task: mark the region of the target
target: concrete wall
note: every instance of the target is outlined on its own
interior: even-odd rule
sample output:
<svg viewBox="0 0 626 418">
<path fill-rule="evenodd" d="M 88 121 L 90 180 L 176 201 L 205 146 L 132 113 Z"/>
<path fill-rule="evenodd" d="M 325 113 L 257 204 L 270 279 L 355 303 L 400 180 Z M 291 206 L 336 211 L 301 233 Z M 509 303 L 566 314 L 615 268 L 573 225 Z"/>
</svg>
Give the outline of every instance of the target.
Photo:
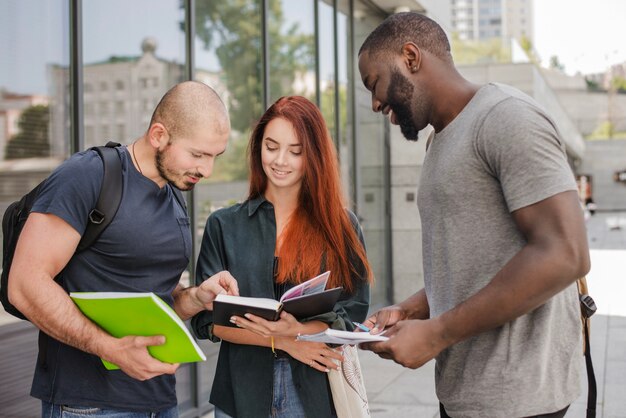
<svg viewBox="0 0 626 418">
<path fill-rule="evenodd" d="M 536 65 L 531 63 L 521 64 L 494 63 L 480 65 L 460 66 L 459 71 L 467 79 L 478 84 L 484 84 L 488 82 L 497 82 L 511 85 L 532 97 L 542 106 L 555 122 L 566 145 L 570 157 L 574 159 L 581 159 L 584 152 L 584 143 L 581 135 L 561 101 Z"/>
<path fill-rule="evenodd" d="M 541 69 L 542 74 L 557 96 L 561 104 L 583 136 L 590 135 L 601 123 L 610 119 L 613 123 L 616 131 L 626 131 L 626 94 L 597 91 L 588 91 L 585 79 L 582 75 L 570 76 L 559 71 L 547 69 Z"/>
<path fill-rule="evenodd" d="M 392 241 L 392 259 L 394 276 L 393 301 L 397 302 L 401 301 L 424 286 L 422 262 L 422 245 L 421 222 L 417 206 L 417 191 L 423 162 L 425 155 L 425 145 L 429 136 L 433 130 L 429 127 L 420 132 L 417 142 L 407 141 L 402 135 L 398 126 L 391 125 L 391 193 Z"/>
<path fill-rule="evenodd" d="M 614 181 L 613 176 L 616 171 L 626 170 L 626 140 L 594 140 L 592 141 L 587 141 L 585 156 L 579 171 L 580 174 L 588 174 L 592 176 L 592 196 L 600 211 L 626 210 L 626 183 L 619 183 Z"/>
</svg>

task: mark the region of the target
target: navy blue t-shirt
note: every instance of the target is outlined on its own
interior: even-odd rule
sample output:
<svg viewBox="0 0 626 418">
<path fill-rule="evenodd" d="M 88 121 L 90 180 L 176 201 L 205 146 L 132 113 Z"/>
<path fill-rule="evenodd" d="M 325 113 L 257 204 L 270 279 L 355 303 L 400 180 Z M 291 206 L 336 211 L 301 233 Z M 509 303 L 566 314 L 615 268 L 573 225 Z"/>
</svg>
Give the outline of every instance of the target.
<svg viewBox="0 0 626 418">
<path fill-rule="evenodd" d="M 110 224 L 91 247 L 73 256 L 62 273 L 61 283 L 67 292 L 87 291 L 154 292 L 169 304 L 173 304 L 172 293 L 189 262 L 191 251 L 191 235 L 188 216 L 178 202 L 169 184 L 162 188 L 138 172 L 132 163 L 127 148 L 120 148 L 123 172 L 123 195 L 118 212 Z M 107 371 L 98 357 L 81 351 L 49 338 L 45 358 L 45 364 L 41 364 L 42 352 L 36 367 L 31 393 L 34 397 L 57 404 L 89 406 L 134 411 L 158 411 L 176 405 L 175 376 L 161 376 L 142 382 L 131 378 L 121 371 Z M 102 160 L 95 151 L 90 150 L 73 155 L 51 174 L 33 207 L 33 212 L 54 214 L 64 220 L 82 235 L 86 227 L 89 213 L 97 201 L 103 176 Z"/>
</svg>

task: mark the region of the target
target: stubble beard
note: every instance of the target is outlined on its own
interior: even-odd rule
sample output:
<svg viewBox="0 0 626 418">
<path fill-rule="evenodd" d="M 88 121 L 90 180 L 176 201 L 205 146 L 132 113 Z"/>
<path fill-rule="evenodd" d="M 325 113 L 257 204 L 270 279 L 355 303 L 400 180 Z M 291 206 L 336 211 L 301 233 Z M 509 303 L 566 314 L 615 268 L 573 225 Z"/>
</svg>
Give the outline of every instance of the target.
<svg viewBox="0 0 626 418">
<path fill-rule="evenodd" d="M 195 184 L 183 181 L 181 176 L 180 177 L 173 172 L 166 167 L 166 153 L 167 147 L 162 151 L 157 149 L 156 156 L 156 165 L 159 175 L 169 183 L 173 186 L 182 191 L 189 191 L 194 188 Z M 193 176 L 199 178 L 203 177 L 198 173 L 194 173 Z"/>
</svg>

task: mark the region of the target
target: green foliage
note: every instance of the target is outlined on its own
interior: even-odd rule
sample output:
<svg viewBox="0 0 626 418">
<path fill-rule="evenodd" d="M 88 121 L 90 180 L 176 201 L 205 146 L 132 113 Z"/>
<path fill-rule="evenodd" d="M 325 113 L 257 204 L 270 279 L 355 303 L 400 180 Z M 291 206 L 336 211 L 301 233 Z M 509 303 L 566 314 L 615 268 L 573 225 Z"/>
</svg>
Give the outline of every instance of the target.
<svg viewBox="0 0 626 418">
<path fill-rule="evenodd" d="M 321 92 L 320 104 L 320 108 L 325 120 L 331 135 L 335 142 L 340 141 L 345 141 L 345 138 L 335 138 L 335 114 L 337 111 L 335 108 L 335 89 L 334 85 L 329 85 L 326 89 Z M 341 84 L 338 91 L 339 99 L 339 126 L 344 127 L 348 125 L 347 118 L 347 86 Z"/>
<path fill-rule="evenodd" d="M 585 77 L 585 81 L 587 88 L 587 90 L 593 91 L 597 91 L 601 90 L 600 86 L 599 86 L 598 82 L 592 79 Z"/>
<path fill-rule="evenodd" d="M 460 40 L 457 34 L 453 34 L 451 44 L 451 48 L 455 63 L 461 65 L 468 65 L 482 63 L 494 63 L 511 62 L 512 57 L 510 47 L 504 44 L 500 38 L 495 38 L 483 41 L 465 40 Z"/>
<path fill-rule="evenodd" d="M 227 1 L 197 0 L 196 5 L 196 28 L 197 36 L 207 50 L 214 49 L 221 65 L 230 97 L 229 106 L 233 129 L 244 132 L 250 129 L 263 112 L 262 53 L 261 21 L 262 15 L 261 2 L 253 0 L 233 0 Z M 297 22 L 286 27 L 280 0 L 270 0 L 267 22 L 269 37 L 270 92 L 274 99 L 286 94 L 294 94 L 290 90 L 297 74 L 313 69 L 314 52 L 314 36 L 299 34 Z"/>
<path fill-rule="evenodd" d="M 616 91 L 620 93 L 626 93 L 626 78 L 619 76 L 614 76 L 611 81 L 612 86 L 615 90 Z"/>
<path fill-rule="evenodd" d="M 526 53 L 530 61 L 538 65 L 540 61 L 538 57 L 536 56 L 532 42 L 526 35 L 522 34 L 521 38 L 519 40 L 520 45 L 522 48 Z"/>
<path fill-rule="evenodd" d="M 558 57 L 559 56 L 554 55 L 550 57 L 550 59 L 549 68 L 559 70 L 563 72 L 564 70 L 565 72 L 565 66 L 560 61 Z"/>
<path fill-rule="evenodd" d="M 247 149 L 250 132 L 246 132 L 245 135 L 240 135 L 230 140 L 226 152 L 221 156 L 216 159 L 214 169 L 209 181 L 212 182 L 221 182 L 241 180 L 247 180 L 248 176 Z"/>
<path fill-rule="evenodd" d="M 598 127 L 586 138 L 591 140 L 596 139 L 611 139 L 614 135 L 614 124 L 609 121 L 604 121 L 598 125 Z"/>
<path fill-rule="evenodd" d="M 22 113 L 18 122 L 19 132 L 10 139 L 5 148 L 5 159 L 13 159 L 39 157 L 46 157 L 50 155 L 49 128 L 50 113 L 48 105 L 36 105 L 25 109 Z"/>
</svg>

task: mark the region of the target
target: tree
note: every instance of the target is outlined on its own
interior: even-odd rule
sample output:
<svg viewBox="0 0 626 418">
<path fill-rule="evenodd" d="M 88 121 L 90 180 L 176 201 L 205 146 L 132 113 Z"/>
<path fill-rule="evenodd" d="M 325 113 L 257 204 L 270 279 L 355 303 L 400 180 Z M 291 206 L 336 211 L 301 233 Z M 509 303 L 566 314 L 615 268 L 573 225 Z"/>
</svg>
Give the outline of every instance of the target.
<svg viewBox="0 0 626 418">
<path fill-rule="evenodd" d="M 19 132 L 12 137 L 7 144 L 5 150 L 6 159 L 12 159 L 38 157 L 46 157 L 50 155 L 49 131 L 48 133 L 50 114 L 48 105 L 36 105 L 27 108 L 23 111 L 19 119 L 18 124 Z"/>
<path fill-rule="evenodd" d="M 522 48 L 526 53 L 530 61 L 538 65 L 540 61 L 536 54 L 535 55 L 534 47 L 531 40 L 526 36 L 527 35 L 522 34 L 520 40 L 519 38 L 520 45 Z"/>
<path fill-rule="evenodd" d="M 558 57 L 559 56 L 554 55 L 550 57 L 549 68 L 557 70 L 563 72 L 565 71 L 565 67 L 563 63 L 561 63 Z"/>
<path fill-rule="evenodd" d="M 223 79 L 228 91 L 228 104 L 233 132 L 232 139 L 227 152 L 217 163 L 218 169 L 212 179 L 214 181 L 243 180 L 247 178 L 246 150 L 250 131 L 265 110 L 263 100 L 264 88 L 262 80 L 263 69 L 262 64 L 262 43 L 261 0 L 238 0 L 222 1 L 200 0 L 196 2 L 196 35 L 206 49 L 214 51 L 222 68 Z M 269 66 L 270 102 L 283 95 L 294 94 L 292 86 L 297 76 L 313 71 L 314 67 L 314 38 L 312 34 L 301 34 L 297 23 L 286 26 L 281 0 L 269 0 L 267 24 L 269 39 Z"/>
<path fill-rule="evenodd" d="M 196 34 L 207 50 L 214 49 L 225 76 L 225 82 L 229 92 L 229 104 L 233 129 L 242 133 L 248 131 L 264 111 L 262 99 L 263 95 L 262 70 L 261 2 L 256 0 L 231 0 L 229 1 L 197 1 L 196 6 Z M 269 0 L 269 15 L 267 19 L 269 38 L 270 93 L 273 99 L 285 94 L 292 94 L 291 87 L 297 74 L 303 74 L 314 69 L 314 35 L 299 34 L 297 22 L 286 28 L 280 0 Z"/>
<path fill-rule="evenodd" d="M 511 51 L 509 47 L 503 44 L 501 38 L 495 38 L 487 40 L 478 41 L 474 40 L 461 40 L 457 33 L 453 33 L 451 41 L 451 48 L 455 63 L 462 65 L 469 65 L 479 63 L 486 63 L 511 62 Z"/>
<path fill-rule="evenodd" d="M 611 86 L 614 88 L 616 92 L 621 93 L 626 93 L 626 78 L 619 76 L 614 76 L 611 80 Z"/>
</svg>

